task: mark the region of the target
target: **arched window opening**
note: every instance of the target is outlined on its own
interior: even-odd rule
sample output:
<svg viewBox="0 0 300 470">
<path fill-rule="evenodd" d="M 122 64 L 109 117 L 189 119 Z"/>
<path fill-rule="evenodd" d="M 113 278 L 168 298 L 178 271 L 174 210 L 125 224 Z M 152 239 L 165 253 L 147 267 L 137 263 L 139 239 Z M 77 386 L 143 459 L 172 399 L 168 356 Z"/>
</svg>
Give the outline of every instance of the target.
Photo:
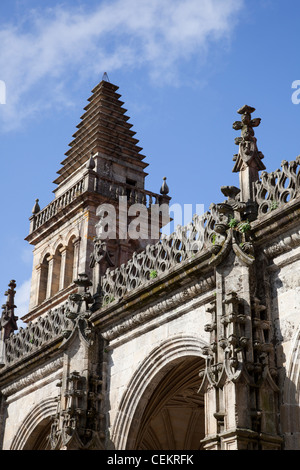
<svg viewBox="0 0 300 470">
<path fill-rule="evenodd" d="M 72 237 L 69 241 L 69 242 L 66 248 L 66 257 L 65 270 L 64 281 L 64 285 L 65 289 L 67 287 L 74 281 L 75 277 L 75 244 L 74 246 L 75 237 Z"/>
<path fill-rule="evenodd" d="M 38 300 L 38 304 L 42 302 L 46 299 L 47 295 L 47 290 L 49 274 L 49 253 L 47 253 L 44 257 L 42 262 L 40 265 L 40 277 L 39 281 Z"/>
</svg>

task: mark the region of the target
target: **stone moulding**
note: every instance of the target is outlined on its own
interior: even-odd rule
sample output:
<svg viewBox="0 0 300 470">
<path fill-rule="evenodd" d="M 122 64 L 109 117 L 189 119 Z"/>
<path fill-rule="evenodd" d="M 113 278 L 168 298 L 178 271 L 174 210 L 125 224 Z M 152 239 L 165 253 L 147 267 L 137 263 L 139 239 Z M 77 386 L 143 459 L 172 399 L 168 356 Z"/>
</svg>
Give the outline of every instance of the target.
<svg viewBox="0 0 300 470">
<path fill-rule="evenodd" d="M 33 407 L 31 412 L 20 425 L 17 432 L 12 441 L 11 445 L 10 450 L 23 450 L 28 440 L 38 424 L 45 419 L 50 419 L 53 415 L 57 406 L 57 402 L 56 398 L 51 397 L 44 400 L 37 405 Z"/>
<path fill-rule="evenodd" d="M 46 365 L 42 367 L 28 375 L 16 381 L 12 384 L 6 387 L 1 390 L 2 394 L 6 397 L 8 397 L 17 393 L 26 388 L 35 384 L 41 380 L 47 381 L 46 377 L 61 369 L 63 365 L 63 358 L 62 356 L 52 361 Z M 24 394 L 28 393 L 26 391 Z M 49 380 L 52 381 L 52 378 Z"/>
<path fill-rule="evenodd" d="M 166 366 L 176 359 L 191 355 L 196 357 L 203 358 L 201 351 L 205 344 L 199 337 L 181 335 L 169 338 L 155 347 L 149 355 L 143 361 L 137 369 L 136 373 L 132 377 L 122 396 L 119 408 L 119 412 L 113 424 L 111 432 L 111 438 L 115 445 L 115 449 L 124 450 L 134 448 L 138 428 L 135 424 L 135 415 L 141 416 L 147 401 L 142 399 L 147 393 L 147 388 L 154 378 L 159 376 Z"/>
<path fill-rule="evenodd" d="M 215 282 L 214 275 L 211 275 L 190 286 L 186 287 L 168 298 L 151 306 L 128 318 L 109 329 L 102 332 L 102 336 L 108 341 L 111 341 L 138 327 L 163 314 L 168 312 L 173 309 L 214 288 L 215 286 Z"/>
<path fill-rule="evenodd" d="M 272 244 L 265 247 L 263 251 L 267 258 L 273 258 L 279 256 L 300 246 L 300 230 L 295 231 L 286 234 L 282 237 L 275 239 Z M 288 260 L 285 261 L 288 262 Z"/>
</svg>

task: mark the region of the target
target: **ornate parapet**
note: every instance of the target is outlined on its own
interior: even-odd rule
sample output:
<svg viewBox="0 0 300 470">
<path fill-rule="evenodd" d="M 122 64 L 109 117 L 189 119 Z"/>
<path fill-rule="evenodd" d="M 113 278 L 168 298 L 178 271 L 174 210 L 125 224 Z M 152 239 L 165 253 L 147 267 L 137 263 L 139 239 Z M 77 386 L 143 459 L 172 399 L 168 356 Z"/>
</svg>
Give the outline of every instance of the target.
<svg viewBox="0 0 300 470">
<path fill-rule="evenodd" d="M 75 283 L 78 287 L 78 292 L 70 295 L 68 301 L 56 308 L 48 311 L 46 315 L 40 317 L 34 322 L 30 322 L 26 328 L 20 328 L 18 333 L 10 335 L 5 341 L 5 361 L 4 366 L 9 367 L 18 362 L 37 354 L 46 348 L 50 348 L 53 343 L 59 346 L 70 338 L 77 330 L 85 340 L 89 341 L 91 334 L 92 326 L 89 320 L 91 313 L 90 308 L 94 301 L 88 289 L 91 285 L 85 274 L 81 274 Z"/>
<path fill-rule="evenodd" d="M 281 164 L 281 170 L 279 169 L 273 172 L 268 173 L 264 171 L 261 174 L 261 179 L 255 183 L 255 199 L 258 205 L 258 217 L 261 218 L 265 215 L 279 208 L 283 208 L 283 205 L 297 198 L 300 193 L 300 173 L 299 169 L 300 161 L 300 157 L 297 157 L 294 161 L 288 162 L 284 159 Z"/>
<path fill-rule="evenodd" d="M 121 300 L 126 294 L 156 278 L 174 268 L 189 259 L 191 259 L 197 254 L 205 251 L 209 243 L 209 236 L 212 231 L 210 226 L 211 216 L 209 212 L 202 217 L 195 216 L 192 222 L 185 227 L 179 226 L 175 232 L 169 236 L 161 238 L 157 243 L 147 245 L 146 249 L 139 253 L 134 253 L 131 259 L 126 263 L 114 269 L 108 269 L 102 278 L 101 283 L 102 306 L 105 306 L 112 302 Z M 95 250 L 98 251 L 98 243 L 96 240 Z"/>
<path fill-rule="evenodd" d="M 65 337 L 66 332 L 70 330 L 71 324 L 70 320 L 65 316 L 66 305 L 63 305 L 53 310 L 50 310 L 45 316 L 41 317 L 35 322 L 30 322 L 26 328 L 20 328 L 18 333 L 10 336 L 5 342 L 5 366 L 8 367 L 22 360 L 26 360 L 26 358 L 46 347 L 50 347 L 51 343 Z"/>
<path fill-rule="evenodd" d="M 202 216 L 195 215 L 191 223 L 184 226 L 178 226 L 175 232 L 168 236 L 162 236 L 157 243 L 148 245 L 144 251 L 133 254 L 132 258 L 125 264 L 113 269 L 111 259 L 105 245 L 100 243 L 98 239 L 94 240 L 95 245 L 91 266 L 95 267 L 97 263 L 104 263 L 107 269 L 101 280 L 101 301 L 100 306 L 104 307 L 113 302 L 120 301 L 125 296 L 136 289 L 148 284 L 152 280 L 164 276 L 182 266 L 193 261 L 196 256 L 207 255 L 213 263 L 216 256 L 225 251 L 232 231 L 241 251 L 250 252 L 251 248 L 246 232 L 251 227 L 244 213 L 246 205 L 239 201 L 239 190 L 234 187 L 223 187 L 222 192 L 228 198 L 221 204 L 211 204 L 210 210 Z"/>
<path fill-rule="evenodd" d="M 53 217 L 57 216 L 62 210 L 68 206 L 80 196 L 85 190 L 85 181 L 83 177 L 82 179 L 75 184 L 64 193 L 49 204 L 43 209 L 41 210 L 38 204 L 38 200 L 36 200 L 36 203 L 32 211 L 32 215 L 30 219 L 30 234 L 36 230 L 43 225 Z"/>
<path fill-rule="evenodd" d="M 86 171 L 82 178 L 72 186 L 41 210 L 38 198 L 32 210 L 32 215 L 30 218 L 30 234 L 32 233 L 54 218 L 59 217 L 62 211 L 75 202 L 86 192 L 93 193 L 103 197 L 106 200 L 118 202 L 120 197 L 125 197 L 128 205 L 137 204 L 143 204 L 148 210 L 153 205 L 168 204 L 171 198 L 167 195 L 169 190 L 164 178 L 160 194 L 154 193 L 150 191 L 117 181 L 103 175 L 99 176 L 93 169 L 91 162 L 95 163 L 92 157 L 88 161 Z"/>
</svg>

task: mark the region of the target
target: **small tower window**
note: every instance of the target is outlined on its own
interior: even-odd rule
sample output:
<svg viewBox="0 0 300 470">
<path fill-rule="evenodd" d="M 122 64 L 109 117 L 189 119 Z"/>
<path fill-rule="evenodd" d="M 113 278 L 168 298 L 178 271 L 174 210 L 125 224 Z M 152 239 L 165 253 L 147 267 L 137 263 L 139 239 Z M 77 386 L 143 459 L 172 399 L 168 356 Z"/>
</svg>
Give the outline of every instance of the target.
<svg viewBox="0 0 300 470">
<path fill-rule="evenodd" d="M 47 293 L 47 289 L 49 270 L 49 262 L 48 260 L 50 255 L 48 254 L 46 255 L 45 255 L 42 262 L 40 266 L 40 275 L 39 286 L 38 299 L 38 303 L 39 303 L 43 302 L 46 298 Z"/>
</svg>

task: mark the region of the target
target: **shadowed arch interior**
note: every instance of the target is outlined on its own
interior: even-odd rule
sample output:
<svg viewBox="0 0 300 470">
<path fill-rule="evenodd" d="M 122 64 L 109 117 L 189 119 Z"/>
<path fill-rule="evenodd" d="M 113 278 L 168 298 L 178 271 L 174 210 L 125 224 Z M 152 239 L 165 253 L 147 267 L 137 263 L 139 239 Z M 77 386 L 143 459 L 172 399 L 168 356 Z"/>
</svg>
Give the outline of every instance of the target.
<svg viewBox="0 0 300 470">
<path fill-rule="evenodd" d="M 145 450 L 201 450 L 201 441 L 204 437 L 204 403 L 203 396 L 198 393 L 199 385 L 199 371 L 203 364 L 203 359 L 196 357 L 188 357 L 183 359 L 179 362 L 175 361 L 173 366 L 165 375 L 159 383 L 149 399 L 141 420 L 142 423 L 138 432 L 136 443 L 136 449 Z"/>
<path fill-rule="evenodd" d="M 158 411 L 157 405 L 163 390 L 167 390 L 164 384 L 165 377 L 169 374 L 174 378 L 168 386 L 170 390 L 165 393 L 165 401 L 176 397 L 178 393 L 188 389 L 191 384 L 196 385 L 198 390 L 200 384 L 199 371 L 204 368 L 205 362 L 201 349 L 208 345 L 198 337 L 179 335 L 169 338 L 155 347 L 152 351 L 139 366 L 131 378 L 120 402 L 117 415 L 111 433 L 113 447 L 122 450 L 128 450 L 137 449 L 139 445 L 147 446 L 141 441 L 145 427 L 144 423 L 149 422 L 148 415 L 151 416 L 151 407 Z M 190 373 L 186 376 L 187 366 L 189 366 Z M 182 374 L 180 380 L 178 373 L 182 369 Z M 197 393 L 197 401 L 199 397 Z"/>
</svg>

